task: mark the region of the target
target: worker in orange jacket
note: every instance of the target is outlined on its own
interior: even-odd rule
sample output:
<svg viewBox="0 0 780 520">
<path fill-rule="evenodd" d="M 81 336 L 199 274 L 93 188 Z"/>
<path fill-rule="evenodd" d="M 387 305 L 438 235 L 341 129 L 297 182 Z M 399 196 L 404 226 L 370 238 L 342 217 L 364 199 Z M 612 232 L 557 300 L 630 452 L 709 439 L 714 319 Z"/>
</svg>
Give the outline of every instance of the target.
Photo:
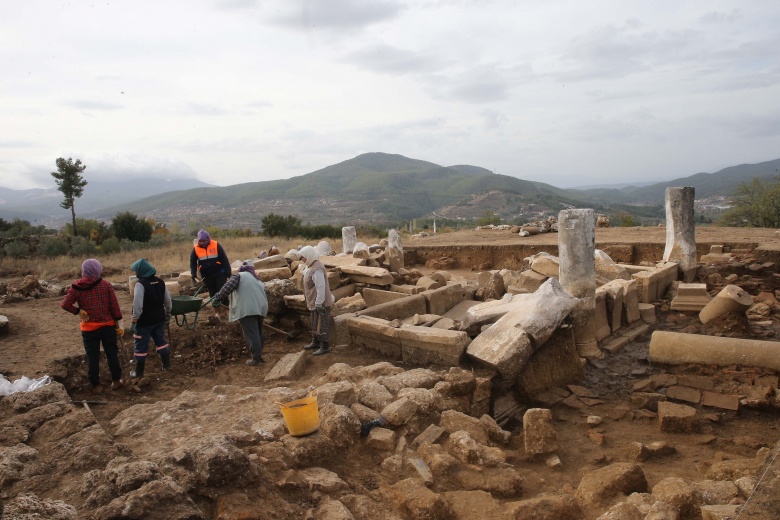
<svg viewBox="0 0 780 520">
<path fill-rule="evenodd" d="M 206 230 L 201 229 L 197 235 L 197 242 L 194 246 L 190 258 L 190 270 L 193 280 L 197 280 L 198 271 L 200 271 L 200 277 L 207 288 L 210 296 L 216 295 L 226 282 L 231 272 L 230 262 L 222 246 L 212 239 Z M 229 301 L 226 297 L 221 303 L 225 305 L 229 305 Z"/>
</svg>

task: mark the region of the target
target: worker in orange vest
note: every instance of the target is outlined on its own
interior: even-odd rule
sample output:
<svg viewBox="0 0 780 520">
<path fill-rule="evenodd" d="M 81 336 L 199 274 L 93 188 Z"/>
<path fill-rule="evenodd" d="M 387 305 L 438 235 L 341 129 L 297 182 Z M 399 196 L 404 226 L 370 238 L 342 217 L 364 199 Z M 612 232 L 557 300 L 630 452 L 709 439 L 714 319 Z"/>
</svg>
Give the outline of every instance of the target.
<svg viewBox="0 0 780 520">
<path fill-rule="evenodd" d="M 190 258 L 190 271 L 193 280 L 197 280 L 197 271 L 200 270 L 200 277 L 207 288 L 210 296 L 216 295 L 226 282 L 231 271 L 230 263 L 224 250 L 218 242 L 212 239 L 206 230 L 201 229 L 197 235 L 197 242 L 194 246 Z M 230 304 L 227 297 L 221 302 L 224 306 Z"/>
</svg>

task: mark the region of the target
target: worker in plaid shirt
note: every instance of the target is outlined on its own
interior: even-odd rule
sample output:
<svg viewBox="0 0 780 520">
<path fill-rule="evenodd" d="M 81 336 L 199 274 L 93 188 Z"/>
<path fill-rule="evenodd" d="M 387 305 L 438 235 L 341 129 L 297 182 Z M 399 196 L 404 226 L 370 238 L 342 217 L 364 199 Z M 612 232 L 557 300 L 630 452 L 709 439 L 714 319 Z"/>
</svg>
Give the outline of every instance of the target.
<svg viewBox="0 0 780 520">
<path fill-rule="evenodd" d="M 115 390 L 124 386 L 121 377 L 121 367 L 118 356 L 117 336 L 124 333 L 121 310 L 112 285 L 101 278 L 102 266 L 97 259 L 86 259 L 82 265 L 82 277 L 71 285 L 61 305 L 64 310 L 80 317 L 80 327 L 88 364 L 88 377 L 94 394 L 101 394 L 103 389 L 100 383 L 99 372 L 100 346 L 102 342 L 112 380 L 111 389 Z"/>
</svg>

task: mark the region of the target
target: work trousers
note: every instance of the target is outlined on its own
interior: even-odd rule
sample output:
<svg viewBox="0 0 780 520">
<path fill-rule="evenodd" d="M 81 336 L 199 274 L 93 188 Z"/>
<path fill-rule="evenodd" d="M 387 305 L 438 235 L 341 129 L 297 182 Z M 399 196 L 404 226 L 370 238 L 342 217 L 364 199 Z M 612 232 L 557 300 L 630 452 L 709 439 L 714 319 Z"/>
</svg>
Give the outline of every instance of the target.
<svg viewBox="0 0 780 520">
<path fill-rule="evenodd" d="M 262 357 L 263 347 L 263 316 L 257 315 L 250 315 L 238 319 L 241 326 L 244 337 L 248 345 L 252 359 L 256 361 Z"/>
<path fill-rule="evenodd" d="M 324 312 L 320 313 L 316 309 L 310 311 L 312 337 L 318 339 L 320 343 L 328 343 L 329 339 L 330 315 L 331 307 L 324 307 Z"/>
<path fill-rule="evenodd" d="M 88 378 L 92 387 L 97 386 L 100 382 L 99 372 L 100 350 L 101 342 L 103 349 L 111 375 L 112 381 L 117 381 L 121 379 L 121 367 L 118 356 L 117 335 L 114 325 L 102 327 L 93 331 L 82 331 L 82 338 L 86 355 L 88 367 Z"/>
</svg>

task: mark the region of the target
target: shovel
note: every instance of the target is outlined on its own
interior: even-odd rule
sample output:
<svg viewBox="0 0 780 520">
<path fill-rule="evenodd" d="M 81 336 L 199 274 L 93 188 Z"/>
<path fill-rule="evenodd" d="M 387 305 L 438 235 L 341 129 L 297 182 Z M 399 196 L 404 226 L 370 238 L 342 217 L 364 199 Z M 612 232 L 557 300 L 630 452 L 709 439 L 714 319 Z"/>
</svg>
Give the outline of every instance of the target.
<svg viewBox="0 0 780 520">
<path fill-rule="evenodd" d="M 299 330 L 294 330 L 291 332 L 287 332 L 280 329 L 264 323 L 263 327 L 286 336 L 288 341 L 292 341 L 300 335 L 301 331 Z"/>
</svg>

